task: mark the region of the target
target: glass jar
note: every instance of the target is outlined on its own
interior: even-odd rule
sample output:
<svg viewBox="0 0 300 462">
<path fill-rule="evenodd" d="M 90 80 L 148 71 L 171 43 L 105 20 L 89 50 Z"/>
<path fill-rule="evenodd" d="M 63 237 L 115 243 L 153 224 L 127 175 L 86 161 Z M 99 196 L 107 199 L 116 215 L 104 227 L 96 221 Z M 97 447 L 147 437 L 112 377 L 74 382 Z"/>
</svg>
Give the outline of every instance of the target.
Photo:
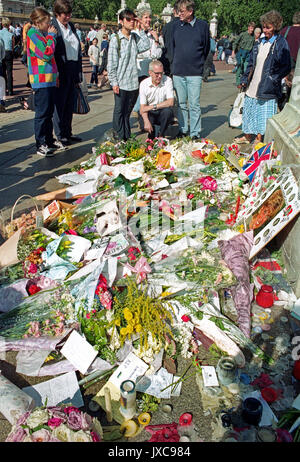
<svg viewBox="0 0 300 462">
<path fill-rule="evenodd" d="M 225 356 L 227 357 L 222 357 L 218 362 L 216 369 L 216 371 L 220 384 L 226 386 L 234 382 L 235 382 L 237 375 L 237 366 L 236 362 L 234 358 L 229 356 Z"/>
<path fill-rule="evenodd" d="M 121 383 L 120 390 L 121 395 L 120 397 L 120 401 L 121 405 L 119 410 L 120 410 L 121 415 L 127 420 L 131 419 L 136 413 L 136 393 L 135 384 L 134 382 L 130 380 L 126 380 Z"/>
<path fill-rule="evenodd" d="M 262 415 L 263 408 L 262 407 L 262 403 L 257 399 L 252 397 L 248 397 L 250 398 L 246 398 L 243 402 L 242 411 L 242 417 L 245 422 L 246 423 L 252 425 L 258 425 L 261 419 Z"/>
<path fill-rule="evenodd" d="M 269 308 L 273 306 L 274 302 L 274 292 L 272 286 L 268 285 L 262 285 L 259 291 L 256 296 L 256 303 L 261 307 L 265 308 Z"/>
</svg>

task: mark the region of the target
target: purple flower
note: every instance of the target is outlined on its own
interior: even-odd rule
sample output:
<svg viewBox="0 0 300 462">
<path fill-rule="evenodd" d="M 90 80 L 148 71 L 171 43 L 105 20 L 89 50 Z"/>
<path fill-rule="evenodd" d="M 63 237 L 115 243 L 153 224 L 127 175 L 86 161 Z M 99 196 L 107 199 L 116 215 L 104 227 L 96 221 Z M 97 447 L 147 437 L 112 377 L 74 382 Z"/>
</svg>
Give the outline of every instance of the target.
<svg viewBox="0 0 300 462">
<path fill-rule="evenodd" d="M 27 411 L 27 412 L 20 416 L 16 423 L 17 426 L 21 426 L 22 424 L 26 423 L 26 421 L 28 417 L 31 413 L 31 411 Z"/>
<path fill-rule="evenodd" d="M 19 427 L 16 431 L 8 435 L 8 436 L 5 441 L 8 442 L 22 442 L 27 433 L 25 431 L 23 428 Z"/>
<path fill-rule="evenodd" d="M 89 429 L 92 422 L 92 418 L 87 414 L 83 413 L 79 413 L 72 411 L 68 414 L 68 419 L 67 423 L 70 429 L 75 430 L 87 430 Z"/>
</svg>

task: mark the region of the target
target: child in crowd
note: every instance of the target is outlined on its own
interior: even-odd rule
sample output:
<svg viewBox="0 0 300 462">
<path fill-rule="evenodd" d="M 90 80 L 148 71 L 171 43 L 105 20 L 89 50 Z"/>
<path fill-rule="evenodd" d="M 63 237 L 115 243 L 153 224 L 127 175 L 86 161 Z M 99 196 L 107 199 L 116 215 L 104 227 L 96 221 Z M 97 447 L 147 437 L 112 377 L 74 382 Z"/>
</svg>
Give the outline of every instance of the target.
<svg viewBox="0 0 300 462">
<path fill-rule="evenodd" d="M 107 60 L 109 43 L 108 38 L 108 34 L 104 33 L 106 34 L 103 34 L 103 39 L 101 43 L 101 64 L 99 69 L 100 83 L 98 86 L 101 88 L 108 84 L 107 71 Z"/>
<path fill-rule="evenodd" d="M 92 72 L 91 76 L 90 85 L 94 84 L 94 88 L 95 86 L 97 89 L 98 81 L 98 70 L 100 62 L 100 50 L 98 46 L 98 39 L 95 37 L 92 41 L 92 46 L 91 44 L 88 50 L 88 55 L 90 58 L 90 63 L 92 67 Z"/>
<path fill-rule="evenodd" d="M 56 95 L 57 75 L 57 68 L 54 56 L 57 32 L 54 26 L 50 25 L 50 14 L 44 7 L 35 7 L 30 16 L 33 25 L 29 30 L 27 36 L 27 58 L 29 78 L 30 84 L 34 91 L 35 111 L 34 127 L 37 150 L 37 154 L 45 157 L 52 156 L 54 151 L 57 147 L 53 137 L 53 124 L 52 120 Z"/>
</svg>

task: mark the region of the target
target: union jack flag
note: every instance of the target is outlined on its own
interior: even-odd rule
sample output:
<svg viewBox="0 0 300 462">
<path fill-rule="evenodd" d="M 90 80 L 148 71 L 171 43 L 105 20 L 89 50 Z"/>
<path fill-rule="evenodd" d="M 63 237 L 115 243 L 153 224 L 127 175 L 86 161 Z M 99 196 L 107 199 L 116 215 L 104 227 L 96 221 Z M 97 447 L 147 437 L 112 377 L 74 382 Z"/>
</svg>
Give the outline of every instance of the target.
<svg viewBox="0 0 300 462">
<path fill-rule="evenodd" d="M 263 146 L 259 149 L 253 153 L 246 163 L 242 168 L 244 172 L 248 177 L 250 182 L 252 183 L 254 179 L 257 169 L 262 161 L 269 160 L 271 155 L 272 149 L 272 141 L 268 144 Z"/>
</svg>

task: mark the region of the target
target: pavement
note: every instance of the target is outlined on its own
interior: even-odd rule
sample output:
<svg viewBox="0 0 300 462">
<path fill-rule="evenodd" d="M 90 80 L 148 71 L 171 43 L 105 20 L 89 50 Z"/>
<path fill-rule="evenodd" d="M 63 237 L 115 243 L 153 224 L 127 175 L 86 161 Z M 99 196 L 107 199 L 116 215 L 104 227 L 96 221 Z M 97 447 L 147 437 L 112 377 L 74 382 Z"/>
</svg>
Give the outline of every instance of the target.
<svg viewBox="0 0 300 462">
<path fill-rule="evenodd" d="M 25 86 L 27 80 L 25 67 L 17 60 L 14 67 L 15 94 L 7 100 L 7 112 L 0 115 L 0 211 L 8 207 L 12 207 L 19 196 L 26 194 L 33 196 L 54 190 L 62 188 L 55 177 L 68 171 L 73 165 L 78 164 L 89 157 L 92 148 L 112 125 L 113 102 L 113 92 L 107 89 L 103 90 L 89 89 L 88 97 L 91 110 L 87 115 L 74 115 L 73 128 L 73 133 L 82 137 L 83 141 L 72 145 L 66 152 L 59 152 L 52 158 L 42 158 L 36 154 L 33 128 L 34 118 L 34 112 L 21 109 L 18 98 L 31 93 Z M 202 137 L 208 137 L 218 144 L 231 143 L 234 137 L 241 132 L 237 129 L 233 129 L 228 126 L 228 114 L 237 94 L 234 75 L 229 72 L 233 67 L 221 62 L 216 62 L 216 76 L 210 77 L 208 83 L 203 83 L 201 95 L 202 121 Z M 210 425 L 211 417 L 204 412 L 196 383 L 188 381 L 183 385 L 181 397 L 173 400 L 173 411 L 170 417 L 161 412 L 155 413 L 155 419 L 151 422 L 156 424 L 177 421 L 180 415 L 184 412 L 192 411 L 195 418 L 201 428 L 201 439 L 205 441 L 211 441 L 211 429 Z M 0 358 L 0 369 L 7 378 L 20 388 L 53 378 L 54 377 L 30 377 L 16 373 L 15 362 L 16 352 L 8 352 Z M 0 442 L 4 441 L 11 428 L 9 423 L 0 413 Z M 97 392 L 100 388 L 100 383 L 86 390 L 84 398 L 87 407 L 89 401 Z M 146 134 L 139 134 L 138 119 L 132 116 L 131 121 L 133 133 L 137 133 L 139 137 L 146 137 Z M 84 62 L 84 71 L 89 82 L 90 69 L 88 62 L 85 57 Z M 105 426 L 105 414 L 101 410 L 95 414 Z M 144 432 L 135 441 L 149 440 L 149 434 Z M 186 364 L 179 364 L 179 373 L 185 370 Z M 178 130 L 177 126 L 172 126 L 171 130 Z M 210 360 L 207 364 L 214 364 Z"/>
<path fill-rule="evenodd" d="M 14 96 L 6 98 L 7 112 L 0 115 L 0 210 L 6 207 L 11 207 L 19 196 L 23 194 L 36 195 L 62 188 L 55 177 L 66 172 L 74 165 L 88 158 L 92 148 L 99 142 L 106 131 L 112 127 L 112 117 L 114 102 L 112 89 L 89 89 L 88 98 L 91 110 L 87 115 L 74 115 L 73 122 L 73 134 L 79 135 L 83 141 L 69 147 L 67 151 L 56 153 L 54 157 L 42 158 L 36 154 L 34 135 L 34 111 L 21 109 L 19 98 L 30 94 L 30 90 L 24 86 L 27 80 L 26 71 L 20 60 L 15 60 L 14 65 Z M 202 123 L 202 137 L 208 137 L 218 144 L 230 143 L 241 130 L 229 128 L 228 123 L 228 114 L 237 94 L 234 74 L 227 72 L 234 67 L 221 62 L 215 62 L 217 71 L 216 76 L 210 77 L 208 83 L 203 83 L 201 95 Z M 132 133 L 136 133 L 138 137 L 146 138 L 146 134 L 139 134 L 138 118 L 131 116 Z M 90 76 L 90 68 L 87 58 L 84 58 L 84 72 L 88 83 Z M 177 126 L 172 126 L 171 130 L 176 134 Z"/>
</svg>

